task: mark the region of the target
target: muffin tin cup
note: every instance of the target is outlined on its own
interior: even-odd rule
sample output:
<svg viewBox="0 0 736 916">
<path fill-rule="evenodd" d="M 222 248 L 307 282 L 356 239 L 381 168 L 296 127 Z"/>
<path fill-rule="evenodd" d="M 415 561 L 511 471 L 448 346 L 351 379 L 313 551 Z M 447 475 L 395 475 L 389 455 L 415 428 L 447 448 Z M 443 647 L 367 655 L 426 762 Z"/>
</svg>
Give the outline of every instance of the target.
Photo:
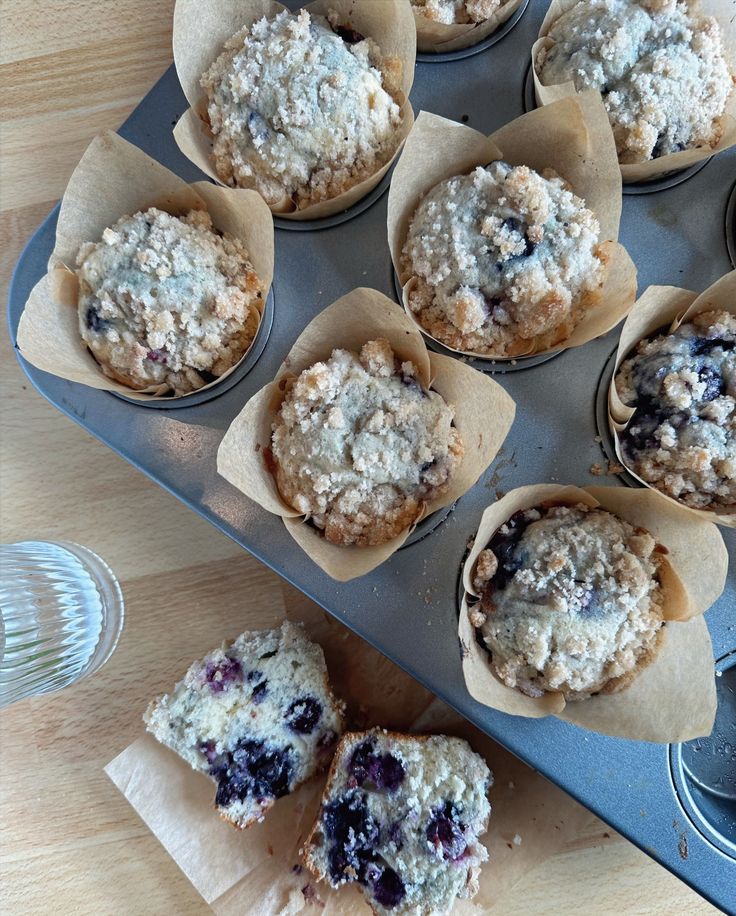
<svg viewBox="0 0 736 916">
<path fill-rule="evenodd" d="M 482 51 L 496 43 L 515 26 L 528 4 L 529 0 L 507 0 L 493 16 L 483 22 L 463 24 L 445 24 L 430 20 L 417 9 L 413 8 L 417 38 L 417 60 L 423 62 L 445 61 L 459 59 Z"/>
<path fill-rule="evenodd" d="M 726 243 L 730 261 L 732 266 L 736 269 L 736 182 L 733 187 L 727 204 L 725 221 Z"/>
<path fill-rule="evenodd" d="M 550 357 L 564 348 L 580 346 L 612 329 L 630 310 L 636 297 L 636 270 L 627 252 L 617 241 L 621 209 L 621 180 L 607 116 L 597 93 L 587 93 L 523 115 L 487 137 L 471 128 L 426 112 L 421 112 L 409 137 L 392 179 L 388 202 L 388 239 L 394 270 L 401 284 L 401 299 L 408 317 L 429 337 L 409 306 L 409 295 L 417 280 L 402 266 L 402 252 L 412 219 L 422 198 L 440 182 L 500 159 L 515 165 L 526 165 L 538 171 L 551 167 L 569 183 L 599 220 L 601 245 L 606 263 L 605 278 L 594 304 L 587 309 L 569 337 L 546 350 L 501 357 L 452 348 L 442 341 L 436 341 L 450 352 L 493 364 L 497 372 L 505 362 Z"/>
<path fill-rule="evenodd" d="M 670 333 L 702 312 L 716 309 L 723 310 L 736 315 L 736 270 L 719 279 L 701 294 L 673 287 L 650 286 L 637 302 L 624 324 L 619 341 L 608 391 L 608 424 L 614 444 L 617 460 L 638 483 L 650 489 L 663 500 L 684 510 L 689 516 L 715 522 L 728 527 L 736 527 L 736 512 L 723 509 L 709 511 L 691 508 L 663 493 L 638 476 L 628 464 L 623 452 L 620 437 L 635 413 L 635 408 L 628 407 L 619 398 L 615 384 L 615 377 L 621 364 L 639 342 L 664 329 Z"/>
<path fill-rule="evenodd" d="M 421 521 L 455 503 L 474 484 L 496 456 L 512 424 L 516 405 L 497 383 L 456 360 L 428 353 L 420 334 L 398 305 L 373 289 L 356 289 L 327 307 L 310 322 L 292 346 L 273 381 L 254 395 L 230 425 L 219 447 L 217 457 L 218 473 L 266 510 L 281 517 L 290 535 L 316 564 L 336 581 L 347 581 L 370 572 L 403 546 Z M 300 373 L 318 361 L 328 359 L 335 347 L 359 352 L 364 343 L 375 338 L 387 338 L 399 360 L 412 362 L 417 370 L 417 378 L 425 389 L 433 388 L 455 408 L 454 422 L 465 447 L 464 459 L 452 475 L 448 489 L 426 505 L 416 523 L 386 543 L 374 546 L 339 546 L 328 541 L 313 525 L 304 523 L 304 516 L 283 501 L 270 468 L 270 449 L 273 424 L 290 385 Z"/>
<path fill-rule="evenodd" d="M 727 149 L 736 144 L 736 91 L 732 91 L 726 104 L 720 139 L 715 145 L 686 150 L 640 163 L 620 165 L 624 185 L 635 183 L 640 184 L 690 168 L 707 160 L 714 154 Z M 552 0 L 539 31 L 539 35 L 531 50 L 531 66 L 535 100 L 543 106 L 578 94 L 572 82 L 549 86 L 543 85 L 539 78 L 536 65 L 541 49 L 552 46 L 551 40 L 547 37 L 551 26 L 559 17 L 577 5 L 578 0 Z M 736 73 L 736 21 L 733 17 L 733 0 L 702 0 L 698 5 L 698 13 L 715 18 L 720 26 L 726 59 L 731 73 Z"/>
<path fill-rule="evenodd" d="M 222 384 L 247 362 L 252 365 L 251 353 L 258 338 L 265 344 L 266 337 L 260 331 L 272 281 L 274 260 L 274 237 L 271 213 L 257 193 L 213 187 L 209 182 L 186 183 L 137 148 L 110 131 L 93 139 L 71 177 L 61 202 L 54 248 L 48 263 L 48 271 L 31 291 L 18 327 L 17 346 L 23 358 L 37 367 L 65 379 L 114 393 L 143 404 L 161 401 L 167 405 L 201 402 L 210 390 Z M 258 327 L 253 342 L 240 360 L 214 381 L 189 394 L 174 396 L 166 384 L 137 391 L 106 376 L 83 342 L 78 327 L 79 284 L 74 267 L 80 247 L 87 242 L 98 242 L 106 228 L 121 218 L 155 206 L 176 216 L 195 210 L 207 210 L 216 229 L 242 241 L 264 291 L 252 308 L 257 312 Z"/>
<path fill-rule="evenodd" d="M 217 184 L 223 184 L 212 162 L 213 139 L 207 116 L 207 101 L 200 84 L 201 77 L 220 55 L 226 42 L 238 32 L 264 17 L 271 18 L 288 9 L 274 0 L 177 0 L 174 14 L 173 37 L 174 61 L 181 86 L 190 106 L 177 122 L 173 136 L 182 153 Z M 395 99 L 401 105 L 402 121 L 397 131 L 397 146 L 391 158 L 370 177 L 355 184 L 335 197 L 298 209 L 290 199 L 270 207 L 281 221 L 311 221 L 340 216 L 342 221 L 360 212 L 355 206 L 381 184 L 397 157 L 414 121 L 414 113 L 408 98 L 413 83 L 416 57 L 416 31 L 410 5 L 399 0 L 384 0 L 380 5 L 371 0 L 315 0 L 304 7 L 311 14 L 326 16 L 331 12 L 337 13 L 345 25 L 374 40 L 385 56 L 397 59 L 401 66 L 400 89 Z"/>
<path fill-rule="evenodd" d="M 695 523 L 681 509 L 664 504 L 654 493 L 614 487 L 578 487 L 553 484 L 540 484 L 516 488 L 485 510 L 472 547 L 463 567 L 463 594 L 458 627 L 465 683 L 471 695 L 482 704 L 513 715 L 536 718 L 552 715 L 606 735 L 663 743 L 686 740 L 708 734 L 712 728 L 716 707 L 712 646 L 703 614 L 717 599 L 725 586 L 728 555 L 717 526 L 697 519 L 697 531 L 691 526 Z M 469 619 L 469 611 L 477 596 L 472 587 L 473 572 L 479 553 L 487 546 L 494 532 L 517 511 L 545 504 L 581 504 L 605 509 L 635 526 L 646 528 L 668 551 L 661 556 L 659 575 L 666 628 L 654 659 L 637 674 L 628 686 L 616 693 L 601 693 L 584 700 L 566 703 L 562 694 L 549 692 L 533 698 L 505 685 L 495 673 Z"/>
</svg>

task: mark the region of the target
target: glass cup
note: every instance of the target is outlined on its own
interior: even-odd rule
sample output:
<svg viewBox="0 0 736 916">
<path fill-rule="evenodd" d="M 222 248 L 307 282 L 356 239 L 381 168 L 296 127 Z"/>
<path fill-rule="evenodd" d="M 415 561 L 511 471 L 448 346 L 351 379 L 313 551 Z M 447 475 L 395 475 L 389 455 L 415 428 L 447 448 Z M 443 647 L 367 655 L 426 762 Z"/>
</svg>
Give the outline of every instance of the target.
<svg viewBox="0 0 736 916">
<path fill-rule="evenodd" d="M 113 573 L 103 560 L 89 549 L 70 542 L 25 541 L 0 547 L 0 708 L 29 696 L 56 691 L 97 671 L 112 654 L 123 626 L 124 604 L 120 587 Z"/>
</svg>

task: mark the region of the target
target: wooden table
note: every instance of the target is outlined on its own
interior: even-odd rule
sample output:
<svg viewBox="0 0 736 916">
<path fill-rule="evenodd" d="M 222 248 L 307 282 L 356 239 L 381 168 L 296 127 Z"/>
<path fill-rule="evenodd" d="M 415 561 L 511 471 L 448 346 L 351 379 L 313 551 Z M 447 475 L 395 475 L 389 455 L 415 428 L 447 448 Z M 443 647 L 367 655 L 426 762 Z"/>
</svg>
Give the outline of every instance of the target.
<svg viewBox="0 0 736 916">
<path fill-rule="evenodd" d="M 207 907 L 104 774 L 101 767 L 141 733 L 140 715 L 151 695 L 167 686 L 203 648 L 201 633 L 218 623 L 223 634 L 234 632 L 242 602 L 264 606 L 265 624 L 305 600 L 244 552 L 43 401 L 27 382 L 13 355 L 2 323 L 2 464 L 0 518 L 4 543 L 28 537 L 69 539 L 92 546 L 117 570 L 126 598 L 126 626 L 116 654 L 98 676 L 56 695 L 27 701 L 0 713 L 0 909 L 6 913 L 115 914 L 206 913 Z M 4 0 L 0 5 L 0 76 L 2 80 L 0 152 L 0 278 L 3 300 L 13 265 L 27 239 L 63 191 L 68 176 L 93 134 L 104 128 L 116 128 L 171 62 L 170 35 L 173 0 Z M 501 914 L 597 914 L 712 913 L 717 912 L 675 878 L 591 815 L 575 839 L 531 872 L 495 909 Z"/>
</svg>

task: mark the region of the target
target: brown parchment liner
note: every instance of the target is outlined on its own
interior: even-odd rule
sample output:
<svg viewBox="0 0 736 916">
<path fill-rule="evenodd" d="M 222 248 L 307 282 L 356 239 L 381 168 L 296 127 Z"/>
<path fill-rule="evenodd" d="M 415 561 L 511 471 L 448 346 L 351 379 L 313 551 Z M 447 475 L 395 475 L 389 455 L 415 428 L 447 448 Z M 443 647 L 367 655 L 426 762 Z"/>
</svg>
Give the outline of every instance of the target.
<svg viewBox="0 0 736 916">
<path fill-rule="evenodd" d="M 293 345 L 274 380 L 254 395 L 228 428 L 218 450 L 217 471 L 242 492 L 270 512 L 281 516 L 291 536 L 317 565 L 335 580 L 344 581 L 366 574 L 390 557 L 403 543 L 420 520 L 435 511 L 454 502 L 473 485 L 495 457 L 514 419 L 515 403 L 494 380 L 452 358 L 429 353 L 420 332 L 399 306 L 374 289 L 358 288 L 331 304 L 311 321 Z M 424 387 L 433 389 L 455 408 L 454 423 L 462 437 L 465 448 L 464 458 L 452 477 L 448 490 L 424 506 L 414 525 L 386 543 L 376 546 L 339 546 L 328 542 L 303 516 L 284 502 L 265 460 L 270 450 L 272 426 L 289 386 L 302 371 L 320 360 L 327 360 L 336 347 L 358 352 L 364 343 L 375 338 L 386 338 L 401 361 L 410 360 L 417 368 L 417 377 Z"/>
<path fill-rule="evenodd" d="M 260 196 L 252 191 L 238 191 L 212 186 L 208 181 L 188 184 L 134 146 L 112 132 L 106 131 L 93 140 L 74 171 L 63 196 L 57 226 L 55 247 L 48 264 L 48 271 L 32 290 L 20 319 L 16 343 L 22 356 L 36 367 L 66 379 L 142 401 L 157 399 L 174 400 L 174 396 L 162 397 L 171 387 L 162 385 L 135 390 L 106 376 L 81 338 L 78 322 L 79 283 L 75 271 L 76 256 L 82 243 L 99 241 L 104 230 L 122 217 L 155 206 L 173 215 L 181 215 L 193 209 L 207 210 L 216 228 L 241 240 L 264 290 L 261 297 L 253 307 L 258 313 L 259 324 L 272 281 L 274 257 L 273 222 L 270 212 Z M 237 363 L 212 382 L 196 390 L 201 391 L 217 385 L 233 371 L 247 355 L 248 349 Z"/>
<path fill-rule="evenodd" d="M 510 18 L 522 4 L 523 0 L 507 0 L 491 17 L 481 22 L 447 24 L 434 21 L 426 17 L 419 8 L 412 7 L 416 26 L 417 40 L 417 51 L 425 53 L 445 53 L 464 49 L 476 44 L 488 37 Z"/>
<path fill-rule="evenodd" d="M 668 326 L 667 334 L 673 332 L 702 312 L 717 309 L 736 315 L 736 271 L 732 271 L 718 280 L 701 294 L 675 287 L 661 286 L 650 286 L 637 301 L 623 326 L 616 354 L 614 369 L 608 393 L 608 423 L 613 436 L 617 458 L 632 476 L 663 499 L 707 521 L 713 521 L 728 527 L 736 527 L 736 509 L 716 508 L 709 510 L 693 508 L 671 497 L 637 475 L 627 463 L 620 439 L 620 433 L 624 431 L 636 410 L 624 404 L 619 397 L 615 384 L 616 375 L 621 364 L 641 340 Z"/>
<path fill-rule="evenodd" d="M 180 118 L 174 130 L 174 137 L 181 152 L 218 184 L 223 185 L 212 163 L 212 136 L 207 119 L 207 98 L 200 85 L 201 76 L 221 54 L 225 43 L 238 31 L 264 17 L 272 18 L 287 8 L 274 0 L 177 0 L 174 13 L 173 30 L 173 52 L 177 73 L 184 93 L 191 107 Z M 374 174 L 335 197 L 296 210 L 290 197 L 271 207 L 271 211 L 287 219 L 300 220 L 323 218 L 346 210 L 368 194 L 383 178 L 398 155 L 414 121 L 414 113 L 408 98 L 413 83 L 416 57 L 416 32 L 410 6 L 400 0 L 315 0 L 303 7 L 311 13 L 325 16 L 334 9 L 342 20 L 365 36 L 374 39 L 385 57 L 396 57 L 401 63 L 401 88 L 396 100 L 401 108 L 402 122 L 397 131 L 399 142 L 392 158 Z"/>
<path fill-rule="evenodd" d="M 716 705 L 713 652 L 707 626 L 702 616 L 724 589 L 729 556 L 717 527 L 708 521 L 693 519 L 678 507 L 667 504 L 654 492 L 617 487 L 579 487 L 540 483 L 515 489 L 484 511 L 472 548 L 463 568 L 464 597 L 462 603 L 458 630 L 463 656 L 463 673 L 468 691 L 481 703 L 506 713 L 527 717 L 553 715 L 602 734 L 660 743 L 679 742 L 711 733 Z M 624 690 L 566 704 L 563 694 L 549 692 L 535 699 L 503 684 L 491 667 L 487 652 L 479 645 L 468 616 L 469 604 L 477 596 L 472 586 L 472 572 L 480 552 L 487 546 L 494 532 L 518 510 L 538 506 L 546 502 L 600 506 L 637 527 L 645 527 L 667 551 L 660 567 L 660 580 L 664 595 L 664 615 L 667 622 L 657 655 Z"/>
<path fill-rule="evenodd" d="M 420 112 L 393 175 L 389 192 L 387 225 L 389 244 L 393 265 L 402 285 L 402 300 L 407 314 L 426 336 L 430 336 L 409 308 L 409 294 L 417 281 L 410 272 L 402 269 L 401 254 L 412 218 L 421 199 L 440 182 L 500 159 L 515 165 L 526 165 L 538 171 L 552 167 L 585 202 L 599 221 L 602 246 L 607 262 L 601 296 L 586 311 L 569 338 L 545 350 L 533 350 L 511 357 L 461 350 L 453 351 L 479 359 L 507 360 L 534 353 L 554 352 L 564 348 L 580 346 L 608 332 L 626 316 L 636 298 L 636 268 L 628 253 L 617 241 L 621 211 L 621 178 L 609 123 L 598 92 L 588 92 L 521 116 L 488 137 L 469 127 L 424 111 Z"/>
<path fill-rule="evenodd" d="M 728 98 L 722 122 L 722 132 L 719 142 L 714 146 L 700 147 L 663 156 L 641 163 L 620 164 L 623 183 L 647 181 L 664 175 L 670 172 L 684 169 L 704 160 L 736 144 L 736 88 Z M 539 36 L 531 51 L 532 70 L 537 104 L 543 106 L 578 94 L 572 81 L 560 84 L 548 86 L 541 83 L 537 69 L 537 62 L 541 49 L 552 47 L 553 41 L 547 37 L 552 24 L 561 16 L 577 4 L 578 0 L 552 0 L 539 31 Z M 698 0 L 695 7 L 696 11 L 717 20 L 721 30 L 725 58 L 732 75 L 736 76 L 736 21 L 734 17 L 733 0 Z"/>
<path fill-rule="evenodd" d="M 300 872 L 292 870 L 302 861 L 298 851 L 313 823 L 324 781 L 324 774 L 278 802 L 261 823 L 241 832 L 219 818 L 213 807 L 214 784 L 148 735 L 138 738 L 105 768 L 107 774 L 217 916 L 274 916 L 287 913 L 320 912 L 327 916 L 366 916 L 371 910 L 354 884 L 334 891 L 325 883 L 316 883 L 305 868 Z M 513 886 L 548 857 L 561 850 L 586 828 L 593 817 L 572 799 L 454 713 L 360 639 L 306 601 L 297 614 L 325 651 L 333 690 L 347 701 L 351 727 L 362 728 L 377 724 L 403 731 L 450 734 L 464 738 L 485 758 L 495 777 L 489 796 L 492 808 L 488 832 L 481 838 L 491 857 L 481 870 L 479 893 L 471 900 L 457 900 L 452 913 L 477 916 L 500 906 Z M 245 605 L 242 627 L 258 628 L 280 624 L 268 611 Z M 223 639 L 221 632 L 214 632 L 201 646 L 200 656 Z M 310 903 L 302 891 L 307 886 L 318 898 Z M 172 673 L 171 684 L 185 668 Z M 522 845 L 512 843 L 518 833 Z"/>
</svg>

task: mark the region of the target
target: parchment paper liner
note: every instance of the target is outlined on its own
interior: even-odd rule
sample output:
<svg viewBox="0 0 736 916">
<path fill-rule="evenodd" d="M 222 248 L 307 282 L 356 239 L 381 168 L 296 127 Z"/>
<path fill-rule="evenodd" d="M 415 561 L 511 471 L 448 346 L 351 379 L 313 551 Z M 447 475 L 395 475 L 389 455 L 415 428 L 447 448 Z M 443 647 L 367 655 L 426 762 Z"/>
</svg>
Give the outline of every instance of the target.
<svg viewBox="0 0 736 916">
<path fill-rule="evenodd" d="M 572 186 L 573 191 L 584 199 L 599 221 L 601 229 L 600 238 L 609 259 L 601 297 L 584 315 L 569 338 L 550 348 L 507 357 L 457 350 L 453 351 L 481 359 L 509 359 L 524 355 L 557 351 L 563 348 L 580 346 L 608 332 L 626 316 L 636 297 L 636 269 L 626 250 L 617 242 L 621 209 L 621 178 L 609 123 L 598 92 L 588 92 L 521 116 L 488 137 L 469 127 L 424 111 L 420 112 L 392 177 L 388 205 L 388 239 L 393 264 L 402 285 L 402 300 L 407 314 L 426 336 L 430 336 L 411 312 L 408 297 L 417 279 L 401 268 L 401 254 L 412 217 L 422 197 L 440 182 L 500 158 L 514 165 L 526 165 L 538 171 L 551 167 Z"/>
<path fill-rule="evenodd" d="M 105 228 L 111 226 L 121 217 L 154 206 L 177 216 L 194 209 L 207 209 L 216 228 L 240 239 L 246 247 L 248 257 L 265 289 L 256 307 L 259 323 L 272 281 L 273 271 L 273 222 L 270 212 L 260 196 L 252 191 L 239 191 L 214 187 L 208 182 L 186 183 L 140 150 L 112 132 L 106 131 L 93 140 L 71 176 L 63 197 L 57 225 L 55 247 L 48 264 L 48 271 L 32 290 L 20 319 L 16 344 L 22 356 L 36 367 L 66 379 L 142 401 L 157 399 L 174 400 L 174 396 L 162 397 L 170 386 L 162 385 L 136 390 L 106 376 L 82 340 L 78 324 L 78 280 L 74 270 L 77 252 L 84 242 L 99 241 Z M 197 390 L 201 391 L 217 385 L 233 371 L 247 355 L 247 351 L 238 362 L 214 381 Z"/>
<path fill-rule="evenodd" d="M 271 18 L 286 8 L 282 4 L 268 0 L 176 0 L 173 27 L 173 52 L 177 73 L 184 93 L 191 107 L 180 118 L 174 130 L 174 137 L 180 149 L 189 159 L 218 184 L 222 184 L 211 159 L 212 137 L 207 121 L 207 98 L 200 85 L 200 78 L 222 52 L 224 43 L 240 30 L 265 16 Z M 399 142 L 391 159 L 370 177 L 354 185 L 342 194 L 297 210 L 290 198 L 270 209 L 284 218 L 299 220 L 323 218 L 346 210 L 372 191 L 391 167 L 413 125 L 414 113 L 408 98 L 414 78 L 416 51 L 416 31 L 409 3 L 398 0 L 384 0 L 379 5 L 372 0 L 316 0 L 304 6 L 310 13 L 326 16 L 332 9 L 363 35 L 376 41 L 384 56 L 398 58 L 402 63 L 401 90 L 396 100 L 401 106 L 402 122 L 397 131 Z"/>
<path fill-rule="evenodd" d="M 330 305 L 310 322 L 290 350 L 274 381 L 255 394 L 228 428 L 218 450 L 218 473 L 265 509 L 282 517 L 290 534 L 314 562 L 334 579 L 345 581 L 366 574 L 387 559 L 402 545 L 414 526 L 386 543 L 374 547 L 340 546 L 328 542 L 313 526 L 304 523 L 304 517 L 282 500 L 264 457 L 270 445 L 272 425 L 290 383 L 306 368 L 328 357 L 336 347 L 358 352 L 368 339 L 387 338 L 400 359 L 414 362 L 421 383 L 439 392 L 455 409 L 454 422 L 464 441 L 464 459 L 452 478 L 448 490 L 427 504 L 415 523 L 433 512 L 454 502 L 473 485 L 495 457 L 513 421 L 515 404 L 502 388 L 489 377 L 449 357 L 428 353 L 420 332 L 399 306 L 374 289 L 358 288 Z"/>
<path fill-rule="evenodd" d="M 670 172 L 685 169 L 736 144 L 736 87 L 728 99 L 723 119 L 723 131 L 719 142 L 713 147 L 705 147 L 687 150 L 663 156 L 642 163 L 620 164 L 624 183 L 641 182 L 660 177 Z M 541 49 L 550 47 L 553 43 L 547 36 L 551 26 L 560 16 L 576 5 L 577 0 L 552 0 L 539 31 L 539 37 L 532 47 L 531 56 L 532 68 L 537 104 L 544 106 L 563 98 L 577 95 L 573 81 L 546 87 L 540 81 L 537 70 L 537 60 Z M 714 17 L 718 22 L 721 30 L 725 57 L 732 75 L 736 74 L 736 21 L 734 17 L 733 0 L 699 0 L 696 9 L 703 14 Z"/>
<path fill-rule="evenodd" d="M 206 777 L 193 771 L 172 752 L 147 735 L 136 740 L 106 767 L 107 774 L 218 916 L 274 916 L 285 913 L 320 912 L 328 916 L 364 916 L 370 911 L 359 891 L 352 885 L 333 892 L 325 883 L 315 884 L 305 869 L 297 874 L 292 868 L 301 861 L 298 851 L 312 824 L 325 776 L 316 778 L 291 796 L 280 799 L 262 823 L 240 832 L 219 818 L 213 808 L 214 784 Z M 482 839 L 491 854 L 481 873 L 479 894 L 470 901 L 458 900 L 452 913 L 476 916 L 490 911 L 523 876 L 574 839 L 593 817 L 572 799 L 463 720 L 344 627 L 306 602 L 298 617 L 307 619 L 308 633 L 325 648 L 331 682 L 337 694 L 347 700 L 352 726 L 365 727 L 374 724 L 413 732 L 454 734 L 465 739 L 486 759 L 494 774 L 494 785 L 489 793 L 492 809 L 489 831 Z M 246 609 L 255 618 L 242 625 L 256 627 L 279 625 L 277 620 L 263 619 L 263 609 Z M 325 909 L 309 904 L 301 891 L 310 883 Z M 201 656 L 220 641 L 223 633 L 213 633 L 210 641 L 201 645 Z M 172 670 L 171 683 L 184 672 L 186 662 L 178 672 Z M 516 833 L 522 838 L 521 846 L 512 843 Z"/>
<path fill-rule="evenodd" d="M 672 333 L 682 324 L 690 321 L 701 312 L 717 309 L 736 315 L 736 270 L 724 276 L 699 295 L 691 291 L 669 286 L 649 286 L 637 301 L 623 326 L 616 354 L 615 363 L 608 394 L 608 422 L 613 436 L 617 458 L 632 476 L 663 499 L 707 521 L 713 521 L 728 527 L 736 527 L 736 512 L 723 509 L 703 510 L 690 507 L 666 494 L 641 478 L 627 463 L 619 435 L 625 429 L 635 412 L 635 408 L 628 407 L 619 398 L 615 384 L 615 378 L 621 364 L 641 340 L 668 326 L 668 333 Z"/>
<path fill-rule="evenodd" d="M 525 0 L 507 0 L 490 18 L 479 23 L 447 24 L 433 21 L 424 16 L 418 8 L 412 7 L 416 26 L 417 40 L 417 51 L 427 53 L 445 53 L 465 49 L 482 41 L 494 32 L 511 17 Z"/>
<path fill-rule="evenodd" d="M 484 511 L 475 540 L 463 569 L 464 591 L 458 631 L 463 655 L 463 673 L 470 694 L 481 703 L 509 714 L 531 717 L 555 716 L 604 734 L 661 743 L 679 742 L 711 733 L 716 707 L 713 653 L 707 626 L 702 616 L 723 591 L 729 558 L 718 528 L 710 522 L 693 519 L 676 506 L 668 505 L 653 492 L 619 487 L 579 487 L 540 483 L 515 489 Z M 472 571 L 479 553 L 486 547 L 494 532 L 518 510 L 537 506 L 547 501 L 569 504 L 581 502 L 594 507 L 599 505 L 635 526 L 645 527 L 668 551 L 660 570 L 660 578 L 666 597 L 664 604 L 667 626 L 657 655 L 624 690 L 566 704 L 561 694 L 551 692 L 535 699 L 503 684 L 494 672 L 468 618 L 468 596 L 476 596 L 472 586 Z"/>
</svg>

